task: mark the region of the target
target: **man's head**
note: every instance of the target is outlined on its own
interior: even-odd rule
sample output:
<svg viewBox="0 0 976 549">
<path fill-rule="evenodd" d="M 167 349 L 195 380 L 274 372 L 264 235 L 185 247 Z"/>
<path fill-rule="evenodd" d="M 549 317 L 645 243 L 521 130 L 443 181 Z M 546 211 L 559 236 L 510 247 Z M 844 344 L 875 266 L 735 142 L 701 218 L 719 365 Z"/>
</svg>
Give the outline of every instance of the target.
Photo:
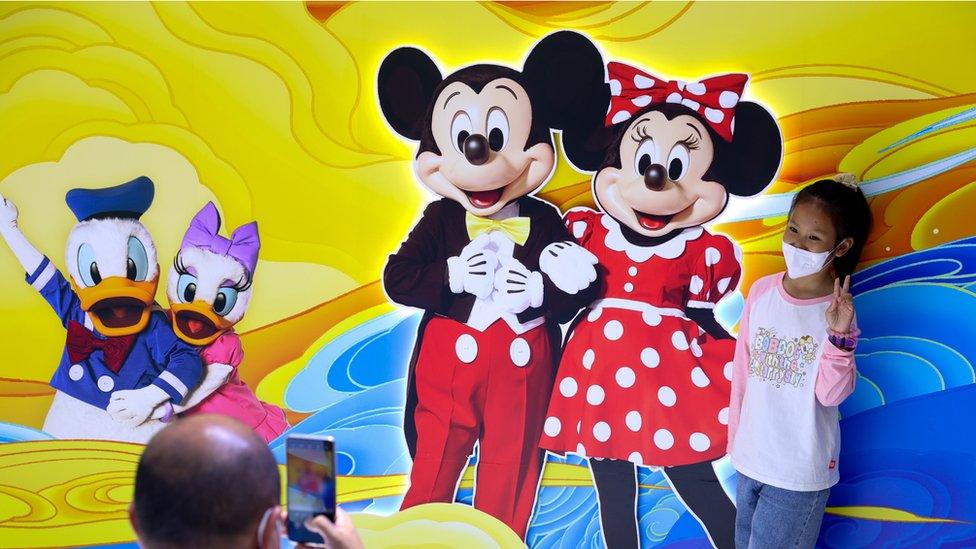
<svg viewBox="0 0 976 549">
<path fill-rule="evenodd" d="M 149 442 L 138 465 L 133 503 L 130 509 L 130 519 L 142 545 L 148 548 L 189 547 L 256 547 L 259 528 L 267 510 L 277 505 L 280 499 L 279 473 L 274 457 L 262 439 L 245 425 L 223 416 L 200 415 L 181 420 L 161 431 Z"/>
</svg>

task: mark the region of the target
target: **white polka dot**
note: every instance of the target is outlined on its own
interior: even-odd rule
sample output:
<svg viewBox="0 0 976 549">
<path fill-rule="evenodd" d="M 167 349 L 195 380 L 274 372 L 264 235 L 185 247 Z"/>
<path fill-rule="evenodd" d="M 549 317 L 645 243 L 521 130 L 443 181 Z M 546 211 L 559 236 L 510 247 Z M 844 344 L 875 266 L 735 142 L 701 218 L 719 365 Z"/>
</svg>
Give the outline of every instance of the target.
<svg viewBox="0 0 976 549">
<path fill-rule="evenodd" d="M 619 321 L 615 320 L 610 320 L 604 327 L 604 335 L 608 340 L 615 341 L 621 338 L 623 334 L 623 325 Z"/>
<path fill-rule="evenodd" d="M 682 97 L 680 93 L 676 92 L 672 92 L 666 99 L 667 104 L 668 103 L 681 103 L 681 101 Z"/>
<path fill-rule="evenodd" d="M 640 466 L 644 464 L 642 455 L 638 452 L 634 452 L 629 455 L 628 460 L 633 463 Z"/>
<path fill-rule="evenodd" d="M 573 397 L 577 393 L 578 389 L 578 385 L 575 379 L 570 377 L 566 377 L 560 382 L 559 387 L 560 392 L 563 396 L 568 398 Z"/>
<path fill-rule="evenodd" d="M 638 270 L 636 266 L 630 266 L 628 270 L 628 274 L 631 276 L 636 276 L 638 272 Z"/>
<path fill-rule="evenodd" d="M 586 398 L 588 403 L 592 405 L 600 405 L 604 401 L 605 397 L 605 392 L 601 386 L 597 385 L 591 385 L 587 391 Z"/>
<path fill-rule="evenodd" d="M 630 292 L 632 292 L 634 288 L 634 286 L 632 283 L 628 282 L 624 284 L 624 290 L 629 293 Z"/>
<path fill-rule="evenodd" d="M 581 456 L 586 456 L 586 450 L 583 444 L 579 442 L 576 449 L 576 453 Z"/>
<path fill-rule="evenodd" d="M 625 418 L 625 422 L 628 429 L 634 432 L 639 431 L 642 425 L 642 418 L 639 412 L 634 410 L 627 413 Z"/>
<path fill-rule="evenodd" d="M 523 367 L 527 365 L 531 357 L 531 348 L 525 339 L 519 337 L 514 340 L 510 346 L 510 358 L 515 365 L 519 367 Z"/>
<path fill-rule="evenodd" d="M 731 277 L 726 277 L 719 280 L 717 284 L 717 288 L 719 292 L 724 294 L 728 288 L 731 282 Z"/>
<path fill-rule="evenodd" d="M 642 363 L 647 367 L 651 368 L 655 368 L 659 365 L 660 361 L 660 357 L 658 352 L 654 348 L 648 347 L 642 350 L 640 356 Z"/>
<path fill-rule="evenodd" d="M 574 237 L 579 238 L 583 236 L 587 227 L 587 223 L 582 221 L 577 221 L 572 224 L 572 230 Z"/>
<path fill-rule="evenodd" d="M 739 95 L 734 92 L 727 90 L 720 93 L 719 102 L 720 106 L 727 109 L 731 108 L 735 106 L 739 100 Z"/>
<path fill-rule="evenodd" d="M 707 92 L 706 87 L 702 82 L 695 82 L 687 84 L 686 89 L 689 93 L 696 95 L 703 95 Z"/>
<path fill-rule="evenodd" d="M 600 317 L 602 313 L 602 308 L 594 308 L 588 313 L 587 318 L 588 322 L 593 322 L 597 321 Z"/>
<path fill-rule="evenodd" d="M 614 114 L 611 120 L 612 124 L 616 124 L 627 120 L 631 117 L 630 113 L 624 110 L 620 110 Z"/>
<path fill-rule="evenodd" d="M 729 415 L 729 408 L 727 407 L 721 410 L 718 415 L 718 421 L 724 425 L 728 425 Z"/>
<path fill-rule="evenodd" d="M 706 387 L 711 382 L 701 367 L 696 367 L 692 370 L 691 377 L 692 381 L 694 385 L 701 388 Z"/>
<path fill-rule="evenodd" d="M 732 379 L 733 367 L 733 362 L 729 362 L 725 364 L 723 373 L 727 380 L 731 381 Z"/>
<path fill-rule="evenodd" d="M 721 123 L 725 116 L 723 111 L 715 109 L 708 107 L 704 108 L 704 115 L 710 122 L 715 123 Z"/>
<path fill-rule="evenodd" d="M 641 89 L 646 89 L 650 88 L 654 86 L 655 82 L 654 80 L 643 75 L 638 74 L 634 76 L 634 85 Z"/>
<path fill-rule="evenodd" d="M 544 426 L 544 430 L 545 434 L 551 437 L 555 437 L 560 433 L 561 429 L 561 423 L 559 419 L 555 417 L 548 417 L 545 422 Z"/>
<path fill-rule="evenodd" d="M 698 102 L 688 98 L 683 98 L 681 103 L 686 106 L 693 110 L 698 111 L 701 106 Z"/>
<path fill-rule="evenodd" d="M 642 318 L 645 323 L 650 326 L 656 326 L 661 323 L 662 317 L 657 311 L 651 310 L 645 310 L 642 314 Z"/>
<path fill-rule="evenodd" d="M 611 434 L 611 430 L 609 424 L 601 421 L 595 424 L 593 428 L 593 435 L 597 440 L 601 442 L 605 442 L 609 439 Z"/>
<path fill-rule="evenodd" d="M 609 84 L 611 90 L 611 94 L 615 96 L 619 96 L 622 90 L 622 85 L 620 81 L 615 79 L 610 79 Z"/>
<path fill-rule="evenodd" d="M 691 435 L 689 439 L 689 443 L 693 450 L 699 452 L 703 452 L 709 449 L 711 443 L 709 438 L 705 434 L 696 432 Z"/>
<path fill-rule="evenodd" d="M 699 294 L 702 290 L 704 286 L 704 282 L 702 278 L 697 275 L 693 275 L 690 280 L 689 286 L 689 290 L 694 294 Z"/>
<path fill-rule="evenodd" d="M 658 429 L 654 435 L 654 442 L 657 447 L 662 450 L 670 449 L 673 445 L 674 441 L 673 435 L 666 429 Z"/>
<path fill-rule="evenodd" d="M 721 259 L 721 254 L 718 249 L 712 247 L 706 248 L 705 257 L 705 262 L 706 266 L 711 266 L 717 264 Z"/>
<path fill-rule="evenodd" d="M 456 355 L 460 361 L 467 364 L 474 361 L 478 352 L 478 348 L 476 340 L 469 334 L 463 334 L 457 339 L 455 347 Z"/>
<path fill-rule="evenodd" d="M 680 331 L 675 331 L 672 336 L 672 343 L 675 348 L 680 351 L 688 350 L 689 344 L 684 333 Z"/>
<path fill-rule="evenodd" d="M 647 95 L 643 95 L 634 98 L 631 100 L 634 105 L 641 108 L 649 105 L 651 101 L 651 97 Z"/>
<path fill-rule="evenodd" d="M 115 386 L 115 383 L 113 379 L 107 375 L 104 375 L 98 378 L 97 383 L 98 388 L 103 392 L 109 392 L 113 390 Z"/>
<path fill-rule="evenodd" d="M 595 359 L 595 352 L 591 349 L 587 349 L 584 353 L 582 359 L 582 364 L 586 370 L 591 369 Z"/>
<path fill-rule="evenodd" d="M 667 386 L 662 386 L 658 391 L 658 398 L 662 405 L 667 407 L 671 407 L 675 405 L 676 401 L 676 395 L 675 391 L 671 388 Z"/>
<path fill-rule="evenodd" d="M 576 427 L 576 433 L 579 434 L 581 430 L 581 421 L 578 421 Z"/>
<path fill-rule="evenodd" d="M 703 354 L 702 348 L 700 346 L 697 339 L 693 339 L 690 343 L 690 349 L 693 355 L 698 358 L 701 358 Z"/>
<path fill-rule="evenodd" d="M 615 375 L 616 382 L 623 388 L 628 388 L 633 386 L 636 380 L 636 376 L 634 370 L 625 366 L 618 369 Z"/>
<path fill-rule="evenodd" d="M 84 368 L 79 364 L 73 364 L 69 369 L 68 375 L 71 380 L 76 381 L 80 380 L 84 374 Z"/>
</svg>

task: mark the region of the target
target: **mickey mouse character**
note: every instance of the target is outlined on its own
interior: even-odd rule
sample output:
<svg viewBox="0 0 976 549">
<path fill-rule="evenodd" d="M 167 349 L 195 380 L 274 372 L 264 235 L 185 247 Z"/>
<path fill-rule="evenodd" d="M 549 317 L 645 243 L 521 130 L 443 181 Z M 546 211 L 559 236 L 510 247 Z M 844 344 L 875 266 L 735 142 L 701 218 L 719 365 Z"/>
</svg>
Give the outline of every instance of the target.
<svg viewBox="0 0 976 549">
<path fill-rule="evenodd" d="M 400 250 L 390 256 L 383 278 L 386 291 L 392 301 L 425 310 L 410 367 L 404 429 L 414 461 L 403 509 L 426 502 L 453 502 L 457 483 L 477 440 L 479 452 L 475 507 L 502 520 L 524 538 L 545 456 L 538 446 L 558 356 L 560 321 L 567 321 L 593 299 L 596 259 L 572 241 L 555 207 L 531 196 L 552 174 L 555 154 L 549 121 L 582 99 L 562 83 L 587 77 L 576 70 L 578 59 L 601 59 L 593 44 L 579 34 L 560 31 L 540 41 L 527 57 L 523 71 L 484 63 L 463 68 L 444 78 L 429 56 L 416 48 L 403 47 L 388 54 L 378 73 L 379 101 L 385 117 L 397 134 L 420 143 L 414 166 L 419 181 L 442 198 L 429 204 Z M 601 73 L 589 76 L 602 81 Z"/>
<path fill-rule="evenodd" d="M 759 104 L 741 100 L 747 75 L 730 74 L 688 83 L 667 80 L 621 63 L 608 64 L 608 100 L 576 120 L 602 119 L 592 128 L 580 123 L 563 131 L 564 148 L 571 163 L 593 173 L 593 193 L 601 212 L 578 208 L 567 213 L 565 222 L 579 243 L 599 258 L 603 281 L 597 301 L 577 320 L 563 353 L 541 441 L 545 449 L 589 457 L 599 497 L 604 537 L 609 547 L 638 547 L 635 465 L 659 466 L 679 497 L 698 518 L 717 547 L 733 547 L 735 509 L 720 485 L 711 462 L 725 454 L 734 341 L 715 319 L 713 309 L 718 302 L 736 289 L 741 275 L 740 252 L 729 238 L 708 232 L 701 226 L 716 218 L 727 205 L 729 194 L 748 196 L 759 193 L 774 179 L 782 154 L 782 140 L 775 118 Z"/>
</svg>

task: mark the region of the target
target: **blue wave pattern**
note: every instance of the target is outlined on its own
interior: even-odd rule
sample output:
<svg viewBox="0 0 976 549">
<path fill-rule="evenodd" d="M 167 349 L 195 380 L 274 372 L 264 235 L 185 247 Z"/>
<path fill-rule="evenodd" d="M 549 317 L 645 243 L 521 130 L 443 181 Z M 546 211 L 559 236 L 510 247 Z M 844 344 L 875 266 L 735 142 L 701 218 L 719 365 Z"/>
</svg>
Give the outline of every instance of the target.
<svg viewBox="0 0 976 549">
<path fill-rule="evenodd" d="M 897 257 L 861 270 L 853 287 L 862 335 L 857 357 L 860 374 L 856 390 L 841 407 L 844 448 L 841 461 L 842 482 L 833 490 L 830 506 L 881 506 L 957 521 L 933 524 L 873 521 L 827 515 L 819 546 L 834 547 L 976 545 L 976 434 L 965 410 L 976 410 L 976 324 L 970 320 L 976 305 L 976 237 Z M 411 463 L 402 437 L 402 421 L 407 369 L 420 313 L 400 310 L 363 323 L 321 348 L 288 386 L 285 401 L 290 408 L 315 413 L 270 444 L 280 462 L 284 460 L 284 436 L 294 433 L 333 435 L 339 440 L 339 472 L 343 475 L 408 474 Z M 592 487 L 551 487 L 542 487 L 526 542 L 533 548 L 603 547 L 596 498 Z M 640 468 L 638 506 L 643 547 L 704 547 L 709 544 L 700 525 L 678 500 L 659 471 Z M 353 505 L 349 509 L 391 514 L 398 508 L 401 497 L 389 497 Z M 725 458 L 715 464 L 728 494 L 734 493 L 735 473 Z M 742 307 L 737 302 L 722 313 L 722 323 L 733 326 Z M 549 456 L 549 462 L 587 466 L 579 457 Z M 470 489 L 458 492 L 457 500 L 470 505 L 473 495 Z"/>
</svg>

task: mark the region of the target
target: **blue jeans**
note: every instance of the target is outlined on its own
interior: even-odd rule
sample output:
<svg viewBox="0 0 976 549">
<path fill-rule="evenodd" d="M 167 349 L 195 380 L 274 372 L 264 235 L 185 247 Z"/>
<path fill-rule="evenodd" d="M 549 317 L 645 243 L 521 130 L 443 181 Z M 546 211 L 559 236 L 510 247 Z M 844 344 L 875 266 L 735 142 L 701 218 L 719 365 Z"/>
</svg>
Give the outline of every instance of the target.
<svg viewBox="0 0 976 549">
<path fill-rule="evenodd" d="M 813 548 L 817 541 L 826 503 L 830 490 L 804 492 L 788 490 L 768 485 L 738 473 L 737 478 L 735 545 L 737 549 L 762 549 Z"/>
</svg>

